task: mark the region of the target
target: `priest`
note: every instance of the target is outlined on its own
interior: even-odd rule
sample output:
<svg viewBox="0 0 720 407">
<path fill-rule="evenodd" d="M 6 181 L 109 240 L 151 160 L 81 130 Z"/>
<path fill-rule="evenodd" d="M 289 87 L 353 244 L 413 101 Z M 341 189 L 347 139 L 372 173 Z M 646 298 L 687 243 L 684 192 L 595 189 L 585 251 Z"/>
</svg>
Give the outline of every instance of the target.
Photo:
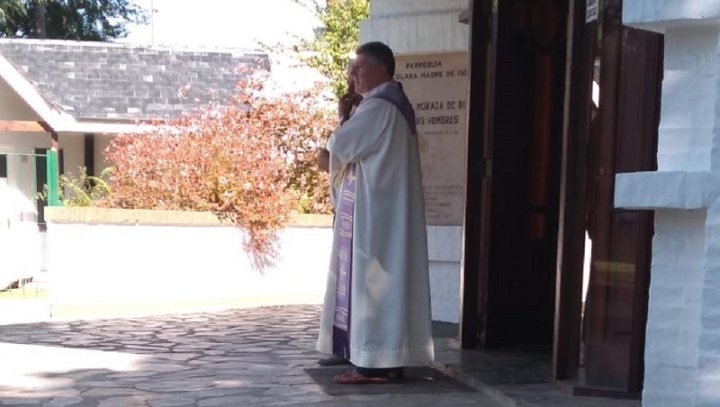
<svg viewBox="0 0 720 407">
<path fill-rule="evenodd" d="M 356 110 L 332 135 L 327 145 L 330 176 L 333 181 L 335 214 L 333 247 L 317 350 L 351 361 L 355 368 L 334 378 L 340 384 L 383 383 L 402 377 L 404 367 L 430 363 L 434 355 L 431 331 L 429 278 L 426 229 L 418 138 L 413 107 L 398 82 L 393 81 L 395 62 L 393 52 L 386 44 L 372 41 L 359 47 L 351 73 L 356 90 L 363 98 Z"/>
</svg>

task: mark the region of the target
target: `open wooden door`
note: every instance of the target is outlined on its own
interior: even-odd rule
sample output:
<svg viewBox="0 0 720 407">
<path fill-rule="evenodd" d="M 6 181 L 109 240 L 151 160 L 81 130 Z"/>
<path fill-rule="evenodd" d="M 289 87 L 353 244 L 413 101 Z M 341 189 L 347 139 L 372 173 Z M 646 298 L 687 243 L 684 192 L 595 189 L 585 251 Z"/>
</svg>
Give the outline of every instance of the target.
<svg viewBox="0 0 720 407">
<path fill-rule="evenodd" d="M 645 324 L 646 322 L 653 217 L 649 212 L 617 210 L 613 206 L 615 173 L 631 171 L 652 171 L 656 169 L 657 135 L 660 111 L 660 93 L 662 77 L 663 35 L 624 27 L 621 20 L 622 0 L 599 1 L 601 12 L 599 21 L 587 23 L 578 9 L 572 37 L 586 43 L 585 50 L 574 45 L 573 70 L 567 79 L 574 90 L 568 101 L 565 138 L 566 154 L 561 228 L 558 288 L 558 311 L 556 315 L 554 373 L 555 379 L 570 382 L 576 394 L 627 396 L 639 397 L 642 389 Z M 586 291 L 584 295 L 581 258 L 586 232 L 592 245 L 592 254 L 585 277 Z M 590 88 L 593 75 L 599 87 L 599 105 L 594 114 Z M 574 0 L 575 5 L 585 6 L 583 1 Z"/>
<path fill-rule="evenodd" d="M 463 348 L 492 347 L 539 350 L 553 356 L 553 379 L 567 383 L 574 393 L 637 397 L 642 385 L 643 360 L 652 219 L 648 213 L 618 210 L 613 207 L 614 178 L 617 172 L 654 170 L 662 69 L 663 36 L 621 26 L 622 0 L 597 0 L 598 19 L 586 22 L 587 0 L 474 0 L 471 4 L 471 61 L 466 209 L 465 213 L 461 342 Z M 592 242 L 592 256 L 587 274 L 583 270 L 586 235 Z M 593 81 L 599 90 L 599 106 L 593 104 Z"/>
<path fill-rule="evenodd" d="M 590 237 L 592 241 L 592 256 L 584 319 L 584 333 L 586 376 L 587 387 L 619 389 L 638 396 L 641 391 L 653 224 L 652 212 L 615 209 L 613 204 L 615 173 L 656 170 L 657 135 L 660 113 L 660 95 L 662 72 L 663 38 L 658 34 L 619 26 L 605 33 L 605 48 L 601 68 L 599 120 L 596 149 L 592 152 L 596 165 L 590 169 L 593 178 L 589 186 L 594 192 L 595 200 L 589 207 Z"/>
</svg>

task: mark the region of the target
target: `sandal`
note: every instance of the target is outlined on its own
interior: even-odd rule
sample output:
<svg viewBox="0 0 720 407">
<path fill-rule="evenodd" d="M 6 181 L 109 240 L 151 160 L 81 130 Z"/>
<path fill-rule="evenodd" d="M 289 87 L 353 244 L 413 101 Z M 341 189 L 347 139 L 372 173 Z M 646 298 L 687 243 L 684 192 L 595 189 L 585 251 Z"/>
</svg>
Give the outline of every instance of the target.
<svg viewBox="0 0 720 407">
<path fill-rule="evenodd" d="M 388 383 L 389 379 L 388 377 L 373 377 L 364 375 L 354 370 L 346 372 L 342 374 L 336 375 L 334 378 L 335 383 L 340 384 L 384 384 Z"/>
</svg>

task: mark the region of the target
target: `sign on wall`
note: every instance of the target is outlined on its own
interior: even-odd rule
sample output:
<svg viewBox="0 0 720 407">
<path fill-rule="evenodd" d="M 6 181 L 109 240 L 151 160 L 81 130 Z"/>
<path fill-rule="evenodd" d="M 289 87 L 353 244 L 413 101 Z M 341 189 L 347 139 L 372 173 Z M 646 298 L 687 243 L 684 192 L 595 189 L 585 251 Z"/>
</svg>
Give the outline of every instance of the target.
<svg viewBox="0 0 720 407">
<path fill-rule="evenodd" d="M 418 55 L 396 55 L 396 68 L 395 79 L 401 82 L 415 109 L 417 126 L 419 134 L 427 221 L 429 225 L 458 226 L 462 224 L 464 202 L 466 122 L 468 83 L 468 63 L 466 52 Z"/>
</svg>

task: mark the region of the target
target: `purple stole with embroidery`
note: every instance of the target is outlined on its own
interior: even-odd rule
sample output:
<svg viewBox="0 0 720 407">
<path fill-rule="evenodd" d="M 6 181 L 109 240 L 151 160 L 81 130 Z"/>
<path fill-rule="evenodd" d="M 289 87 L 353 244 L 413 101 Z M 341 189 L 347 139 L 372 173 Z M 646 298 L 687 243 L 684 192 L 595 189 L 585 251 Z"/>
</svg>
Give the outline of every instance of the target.
<svg viewBox="0 0 720 407">
<path fill-rule="evenodd" d="M 333 322 L 333 355 L 350 360 L 350 350 L 349 343 L 351 302 L 353 231 L 356 182 L 355 163 L 348 165 L 341 184 L 337 218 L 339 232 L 338 241 L 338 254 L 336 274 L 337 278 L 335 296 L 335 306 Z"/>
</svg>

